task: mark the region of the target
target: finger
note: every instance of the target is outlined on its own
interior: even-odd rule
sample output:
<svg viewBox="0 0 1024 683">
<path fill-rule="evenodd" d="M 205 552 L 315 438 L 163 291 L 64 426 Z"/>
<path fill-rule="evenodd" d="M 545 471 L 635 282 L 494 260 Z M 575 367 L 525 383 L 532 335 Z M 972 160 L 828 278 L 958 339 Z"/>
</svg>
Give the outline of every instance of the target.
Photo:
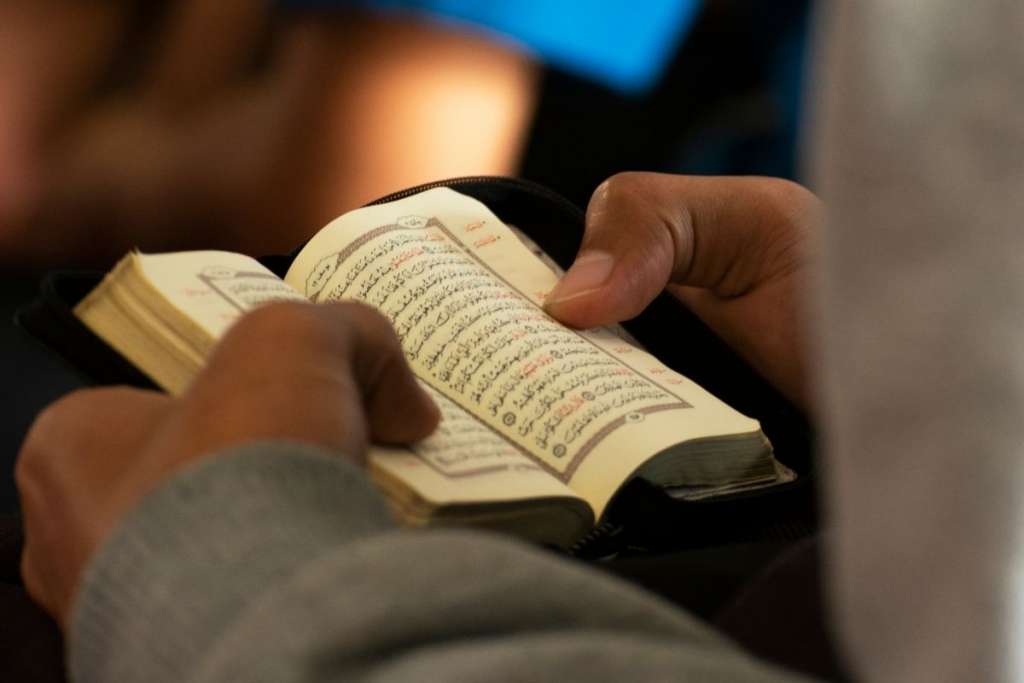
<svg viewBox="0 0 1024 683">
<path fill-rule="evenodd" d="M 216 413 L 217 420 L 203 419 L 193 432 L 200 441 L 192 450 L 208 452 L 247 440 L 284 438 L 316 443 L 341 450 L 356 458 L 361 457 L 370 438 L 381 442 L 406 443 L 426 436 L 437 426 L 438 410 L 411 373 L 388 321 L 365 306 L 350 304 L 272 304 L 249 314 L 228 333 L 186 399 L 186 405 L 199 412 Z"/>
<path fill-rule="evenodd" d="M 434 431 L 441 417 L 437 406 L 422 387 L 409 367 L 397 337 L 389 321 L 374 309 L 360 304 L 344 304 L 344 313 L 355 331 L 352 360 L 366 405 L 371 434 L 375 440 L 387 443 L 408 443 L 424 438 Z"/>
<path fill-rule="evenodd" d="M 237 75 L 248 63 L 267 23 L 268 3 L 264 0 L 187 0 L 179 3 L 172 12 L 147 81 L 147 95 L 156 104 L 170 108 L 184 108 L 204 100 Z"/>
<path fill-rule="evenodd" d="M 767 178 L 681 176 L 647 173 L 628 173 L 615 176 L 599 186 L 588 208 L 585 233 L 576 261 L 549 296 L 545 308 L 555 317 L 575 327 L 590 327 L 629 319 L 640 313 L 669 283 L 705 288 L 722 297 L 738 297 L 776 271 L 793 267 L 800 235 L 788 234 L 804 221 L 794 219 L 816 200 L 803 188 L 787 181 Z"/>
</svg>

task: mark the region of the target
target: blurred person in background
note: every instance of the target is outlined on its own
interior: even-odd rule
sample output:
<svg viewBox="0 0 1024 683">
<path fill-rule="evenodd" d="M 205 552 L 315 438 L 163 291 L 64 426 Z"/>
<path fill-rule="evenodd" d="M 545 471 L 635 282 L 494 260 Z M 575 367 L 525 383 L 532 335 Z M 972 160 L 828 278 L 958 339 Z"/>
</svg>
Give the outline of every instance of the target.
<svg viewBox="0 0 1024 683">
<path fill-rule="evenodd" d="M 301 14 L 268 28 L 275 17 L 266 3 L 250 0 L 172 2 L 161 7 L 127 2 L 78 3 L 52 1 L 8 3 L 0 11 L 0 80 L 4 105 L 0 127 L 0 256 L 7 266 L 46 266 L 63 262 L 104 263 L 135 245 L 151 250 L 204 246 L 263 253 L 289 249 L 334 215 L 392 189 L 441 176 L 473 172 L 508 173 L 514 169 L 531 102 L 533 62 L 517 49 L 467 32 L 402 15 L 383 16 L 352 10 L 341 15 Z"/>
<path fill-rule="evenodd" d="M 285 0 L 275 4 L 255 0 L 73 3 L 66 0 L 14 0 L 0 9 L 0 158 L 0 259 L 6 266 L 27 269 L 63 263 L 103 264 L 136 245 L 149 251 L 217 246 L 260 255 L 290 249 L 335 215 L 391 191 L 430 180 L 469 174 L 514 174 L 519 166 L 538 93 L 538 63 L 545 62 L 626 92 L 643 92 L 657 80 L 701 5 L 693 0 L 662 0 L 646 4 L 643 12 L 621 0 L 595 8 L 572 2 L 375 1 Z"/>
</svg>

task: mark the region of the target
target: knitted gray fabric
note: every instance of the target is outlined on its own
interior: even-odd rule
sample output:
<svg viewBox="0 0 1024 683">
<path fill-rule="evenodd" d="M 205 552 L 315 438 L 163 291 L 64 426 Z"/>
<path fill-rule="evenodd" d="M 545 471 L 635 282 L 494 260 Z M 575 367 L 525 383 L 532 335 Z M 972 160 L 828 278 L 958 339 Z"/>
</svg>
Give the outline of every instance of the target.
<svg viewBox="0 0 1024 683">
<path fill-rule="evenodd" d="M 829 502 L 836 542 L 831 563 L 838 626 L 859 676 L 870 681 L 1020 681 L 1024 677 L 1022 548 L 1024 544 L 1024 188 L 1024 4 L 1019 0 L 928 0 L 855 0 L 834 3 L 833 31 L 825 38 L 816 162 L 821 191 L 829 211 L 822 283 L 821 319 Z"/>
<path fill-rule="evenodd" d="M 654 597 L 602 575 L 509 540 L 471 532 L 406 532 L 393 529 L 382 501 L 361 472 L 338 457 L 297 444 L 269 443 L 250 446 L 207 460 L 167 482 L 132 511 L 90 564 L 76 603 L 71 631 L 69 663 L 76 683 L 268 681 L 564 681 L 684 680 L 705 681 L 791 681 L 797 678 L 755 662 L 706 627 Z"/>
</svg>

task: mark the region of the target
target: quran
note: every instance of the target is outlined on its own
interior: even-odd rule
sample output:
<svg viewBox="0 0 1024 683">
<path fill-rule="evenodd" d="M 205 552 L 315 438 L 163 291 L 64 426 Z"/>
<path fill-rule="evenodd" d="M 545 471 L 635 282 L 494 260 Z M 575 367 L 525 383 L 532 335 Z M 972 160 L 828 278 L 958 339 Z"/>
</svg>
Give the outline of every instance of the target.
<svg viewBox="0 0 1024 683">
<path fill-rule="evenodd" d="M 371 478 L 384 494 L 398 520 L 407 526 L 468 525 L 506 532 L 539 542 L 567 546 L 591 529 L 626 482 L 638 477 L 693 501 L 789 482 L 795 476 L 777 461 L 757 421 L 742 415 L 631 342 L 618 329 L 573 330 L 546 315 L 542 301 L 559 275 L 481 202 L 447 188 L 435 188 L 395 201 L 348 212 L 322 229 L 296 255 L 283 280 L 252 258 L 220 250 L 128 255 L 73 309 L 76 316 L 100 338 L 172 395 L 184 392 L 220 336 L 246 311 L 275 300 L 360 301 L 377 309 L 392 322 L 411 368 L 441 410 L 442 420 L 435 434 L 406 448 L 372 445 L 367 459 Z"/>
</svg>

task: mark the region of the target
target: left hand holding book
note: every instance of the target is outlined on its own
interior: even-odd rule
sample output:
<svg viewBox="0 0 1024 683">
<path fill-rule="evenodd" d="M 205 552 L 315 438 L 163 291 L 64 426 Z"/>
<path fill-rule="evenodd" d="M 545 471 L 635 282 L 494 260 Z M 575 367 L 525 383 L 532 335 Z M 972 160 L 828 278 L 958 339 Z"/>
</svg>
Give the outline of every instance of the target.
<svg viewBox="0 0 1024 683">
<path fill-rule="evenodd" d="M 76 392 L 53 405 L 38 418 L 22 448 L 16 472 L 28 538 L 21 571 L 30 594 L 65 626 L 79 580 L 91 556 L 124 514 L 174 472 L 223 449 L 255 440 L 288 439 L 327 447 L 362 462 L 368 442 L 405 443 L 426 437 L 437 427 L 439 411 L 411 373 L 388 321 L 368 307 L 353 303 L 318 305 L 288 302 L 269 305 L 245 317 L 228 331 L 189 390 L 179 397 L 128 388 L 104 388 Z"/>
</svg>

